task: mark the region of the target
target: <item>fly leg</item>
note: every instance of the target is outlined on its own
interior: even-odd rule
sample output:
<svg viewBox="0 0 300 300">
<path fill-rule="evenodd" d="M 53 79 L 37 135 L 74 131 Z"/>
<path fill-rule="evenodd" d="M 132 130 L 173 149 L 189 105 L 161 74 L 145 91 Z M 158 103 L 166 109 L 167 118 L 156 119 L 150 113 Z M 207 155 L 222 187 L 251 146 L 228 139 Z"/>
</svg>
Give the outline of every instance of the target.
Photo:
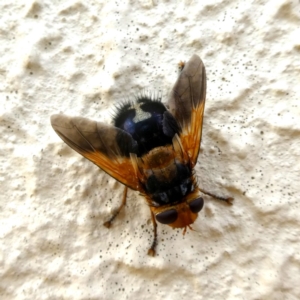
<svg viewBox="0 0 300 300">
<path fill-rule="evenodd" d="M 225 202 L 229 204 L 230 205 L 232 205 L 232 203 L 234 199 L 233 197 L 225 197 L 216 195 L 209 192 L 205 190 L 201 189 L 200 190 L 201 192 L 214 198 Z"/>
<path fill-rule="evenodd" d="M 152 244 L 149 250 L 148 251 L 148 255 L 151 256 L 155 256 L 156 251 L 155 250 L 157 243 L 157 224 L 155 218 L 155 217 L 152 211 L 151 210 L 151 215 L 153 226 L 153 233 L 154 235 Z"/>
<path fill-rule="evenodd" d="M 127 193 L 127 189 L 129 188 L 125 187 L 123 194 L 122 204 L 121 202 L 121 204 L 111 217 L 110 219 L 103 224 L 105 227 L 109 228 L 111 227 L 112 223 L 117 216 L 125 205 L 126 203 Z"/>
</svg>

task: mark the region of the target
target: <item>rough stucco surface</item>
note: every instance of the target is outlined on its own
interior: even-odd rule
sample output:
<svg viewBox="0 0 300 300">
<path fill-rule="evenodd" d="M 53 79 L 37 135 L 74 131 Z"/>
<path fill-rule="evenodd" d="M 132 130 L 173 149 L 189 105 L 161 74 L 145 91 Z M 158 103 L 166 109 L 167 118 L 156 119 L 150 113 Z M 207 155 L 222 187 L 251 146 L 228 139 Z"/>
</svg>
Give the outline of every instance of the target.
<svg viewBox="0 0 300 300">
<path fill-rule="evenodd" d="M 0 299 L 300 299 L 300 216 L 299 212 L 300 116 L 300 5 L 298 1 L 87 1 L 1 1 L 0 34 L 1 148 L 0 175 Z M 207 68 L 208 86 L 201 151 L 196 169 L 200 186 L 212 192 L 235 197 L 234 205 L 229 207 L 205 196 L 205 206 L 193 228 L 183 236 L 181 232 L 159 224 L 157 256 L 153 258 L 146 256 L 152 237 L 150 213 L 142 198 L 136 192 L 130 191 L 127 205 L 110 230 L 102 226 L 121 199 L 123 189 L 121 185 L 65 145 L 50 127 L 50 114 L 61 112 L 109 122 L 115 105 L 144 89 L 161 93 L 165 100 L 178 75 L 177 62 L 190 58 L 195 52 L 202 58 Z"/>
</svg>

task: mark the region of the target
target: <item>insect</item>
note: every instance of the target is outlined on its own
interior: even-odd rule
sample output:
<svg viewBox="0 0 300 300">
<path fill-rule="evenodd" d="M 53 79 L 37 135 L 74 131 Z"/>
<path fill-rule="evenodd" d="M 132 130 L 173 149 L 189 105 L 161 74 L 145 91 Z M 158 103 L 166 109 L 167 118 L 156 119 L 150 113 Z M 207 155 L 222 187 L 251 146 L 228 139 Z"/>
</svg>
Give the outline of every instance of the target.
<svg viewBox="0 0 300 300">
<path fill-rule="evenodd" d="M 197 55 L 193 55 L 187 63 L 180 63 L 181 72 L 172 90 L 168 103 L 168 109 L 161 101 L 145 95 L 138 96 L 135 102 L 126 102 L 119 107 L 114 117 L 114 126 L 80 117 L 72 117 L 61 114 L 51 116 L 52 127 L 64 142 L 125 186 L 122 203 L 115 213 L 104 225 L 110 227 L 114 219 L 126 204 L 127 192 L 128 188 L 140 192 L 144 197 L 150 209 L 154 230 L 153 242 L 147 254 L 154 256 L 157 243 L 157 222 L 168 225 L 174 228 L 183 228 L 185 232 L 195 221 L 204 204 L 201 193 L 208 195 L 231 204 L 233 197 L 220 197 L 199 188 L 193 170 L 197 162 L 201 140 L 204 108 L 206 93 L 206 74 L 203 62 Z"/>
</svg>

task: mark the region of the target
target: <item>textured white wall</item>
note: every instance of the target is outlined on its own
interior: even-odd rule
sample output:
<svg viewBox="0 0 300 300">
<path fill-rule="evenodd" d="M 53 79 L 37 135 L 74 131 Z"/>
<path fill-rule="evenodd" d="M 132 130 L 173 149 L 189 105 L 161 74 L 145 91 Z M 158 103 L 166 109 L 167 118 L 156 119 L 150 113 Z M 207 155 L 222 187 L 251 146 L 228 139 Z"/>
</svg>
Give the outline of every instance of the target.
<svg viewBox="0 0 300 300">
<path fill-rule="evenodd" d="M 300 58 L 300 1 L 162 1 L 158 0 L 124 1 L 13 1 L 2 0 L 0 23 L 0 102 L 1 149 L 0 168 L 0 299 L 7 299 L 300 299 L 300 215 L 299 210 L 300 120 Z M 215 193 L 234 196 L 236 202 L 230 207 L 205 197 L 206 204 L 192 230 L 183 236 L 181 232 L 159 224 L 158 255 L 152 258 L 145 255 L 153 237 L 150 214 L 143 200 L 137 193 L 130 191 L 127 206 L 109 231 L 102 224 L 121 200 L 123 188 L 105 173 L 67 147 L 50 127 L 50 115 L 58 112 L 109 122 L 114 105 L 142 90 L 160 91 L 165 100 L 177 77 L 177 62 L 189 59 L 194 52 L 203 59 L 207 70 L 208 86 L 201 152 L 196 170 L 201 186 Z"/>
</svg>

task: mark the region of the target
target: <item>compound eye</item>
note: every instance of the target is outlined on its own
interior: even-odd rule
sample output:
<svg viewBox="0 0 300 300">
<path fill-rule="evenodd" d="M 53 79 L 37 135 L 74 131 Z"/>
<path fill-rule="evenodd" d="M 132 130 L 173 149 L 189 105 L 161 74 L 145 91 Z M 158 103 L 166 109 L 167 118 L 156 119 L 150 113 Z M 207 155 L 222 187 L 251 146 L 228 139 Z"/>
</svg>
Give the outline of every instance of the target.
<svg viewBox="0 0 300 300">
<path fill-rule="evenodd" d="M 158 214 L 155 216 L 157 221 L 163 224 L 170 224 L 176 221 L 176 220 L 178 216 L 178 212 L 174 209 L 170 209 Z"/>
<path fill-rule="evenodd" d="M 204 202 L 203 198 L 200 197 L 190 202 L 189 205 L 190 210 L 194 213 L 198 213 L 203 208 Z"/>
</svg>

